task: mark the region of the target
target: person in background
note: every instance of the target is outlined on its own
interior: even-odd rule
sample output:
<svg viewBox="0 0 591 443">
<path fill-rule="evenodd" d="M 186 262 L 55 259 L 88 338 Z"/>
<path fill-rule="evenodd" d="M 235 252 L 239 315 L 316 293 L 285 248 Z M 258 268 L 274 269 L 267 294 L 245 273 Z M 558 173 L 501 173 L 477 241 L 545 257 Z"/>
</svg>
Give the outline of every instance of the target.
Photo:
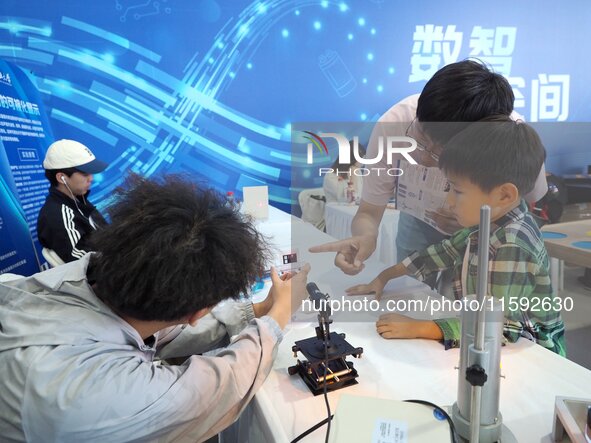
<svg viewBox="0 0 591 443">
<path fill-rule="evenodd" d="M 105 219 L 88 199 L 94 174 L 100 173 L 108 167 L 107 163 L 97 159 L 88 147 L 74 140 L 62 139 L 50 144 L 43 163 L 46 177 L 50 183 L 49 194 L 39 214 L 37 224 L 38 237 L 41 245 L 54 251 L 65 262 L 69 262 L 79 259 L 88 252 L 92 250 L 89 245 L 89 238 L 93 232 L 106 224 Z"/>
<path fill-rule="evenodd" d="M 270 250 L 252 222 L 244 219 L 236 207 L 229 207 L 222 195 L 172 175 L 158 181 L 132 177 L 125 188 L 118 189 L 116 202 L 109 209 L 111 223 L 93 234 L 94 251 L 80 259 L 29 277 L 0 285 L 0 434 L 5 442 L 63 442 L 204 441 L 226 428 L 239 416 L 270 372 L 285 325 L 304 297 L 308 265 L 290 279 L 282 280 L 273 269 L 271 275 L 273 286 L 264 302 L 239 301 L 265 267 Z M 163 365 L 158 359 L 190 356 L 180 365 Z"/>
<path fill-rule="evenodd" d="M 345 202 L 350 203 L 361 197 L 363 182 L 363 177 L 356 171 L 360 171 L 361 165 L 355 160 L 354 153 L 354 148 L 353 141 L 350 141 L 350 155 L 351 163 L 347 164 L 340 164 L 338 158 L 331 167 L 332 172 L 324 175 L 323 184 L 323 188 L 326 199 L 326 203 L 337 202 L 341 203 Z M 359 148 L 359 156 L 365 156 L 365 148 L 360 143 Z M 353 199 L 348 193 L 353 190 Z"/>
</svg>

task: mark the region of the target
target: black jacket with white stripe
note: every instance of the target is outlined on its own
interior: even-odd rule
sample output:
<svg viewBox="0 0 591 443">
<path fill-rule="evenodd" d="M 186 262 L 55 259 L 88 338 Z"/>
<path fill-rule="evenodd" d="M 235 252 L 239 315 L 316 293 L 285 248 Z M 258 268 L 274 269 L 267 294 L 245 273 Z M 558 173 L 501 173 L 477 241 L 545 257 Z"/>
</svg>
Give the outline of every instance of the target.
<svg viewBox="0 0 591 443">
<path fill-rule="evenodd" d="M 89 235 L 95 230 L 93 226 L 104 226 L 107 222 L 91 203 L 85 198 L 78 198 L 76 204 L 71 197 L 61 192 L 56 188 L 51 186 L 44 205 L 40 211 L 37 223 L 37 228 L 39 241 L 44 247 L 54 250 L 64 262 L 70 262 L 78 259 L 91 250 L 88 243 Z"/>
</svg>

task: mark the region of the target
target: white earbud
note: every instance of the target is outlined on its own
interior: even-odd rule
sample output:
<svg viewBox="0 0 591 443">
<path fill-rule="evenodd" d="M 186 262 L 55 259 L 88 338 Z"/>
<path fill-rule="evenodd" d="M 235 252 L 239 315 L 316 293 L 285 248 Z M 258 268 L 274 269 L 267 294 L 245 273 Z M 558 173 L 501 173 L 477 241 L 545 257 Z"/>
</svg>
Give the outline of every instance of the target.
<svg viewBox="0 0 591 443">
<path fill-rule="evenodd" d="M 77 199 L 72 192 L 67 183 L 64 175 L 62 175 L 61 178 L 62 184 L 63 182 L 70 194 L 78 211 L 82 216 L 83 217 L 88 220 L 93 229 L 97 229 L 97 227 L 94 222 L 90 216 L 88 217 L 82 212 L 78 206 L 78 201 Z M 84 199 L 83 195 L 82 198 Z"/>
</svg>

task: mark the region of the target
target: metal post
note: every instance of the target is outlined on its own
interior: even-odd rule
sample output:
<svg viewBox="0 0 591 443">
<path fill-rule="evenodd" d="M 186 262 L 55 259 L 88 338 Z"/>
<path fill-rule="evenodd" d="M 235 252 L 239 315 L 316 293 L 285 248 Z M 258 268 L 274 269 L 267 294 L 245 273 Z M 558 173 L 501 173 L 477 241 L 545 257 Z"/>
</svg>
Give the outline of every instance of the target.
<svg viewBox="0 0 591 443">
<path fill-rule="evenodd" d="M 478 251 L 478 276 L 477 297 L 479 310 L 475 327 L 474 340 L 473 348 L 476 352 L 484 352 L 485 332 L 485 312 L 483 309 L 485 298 L 487 294 L 488 272 L 488 257 L 490 230 L 490 207 L 486 205 L 481 207 L 480 214 Z M 471 434 L 470 443 L 479 443 L 480 424 L 481 400 L 482 386 L 472 386 L 471 394 L 470 433 Z"/>
</svg>

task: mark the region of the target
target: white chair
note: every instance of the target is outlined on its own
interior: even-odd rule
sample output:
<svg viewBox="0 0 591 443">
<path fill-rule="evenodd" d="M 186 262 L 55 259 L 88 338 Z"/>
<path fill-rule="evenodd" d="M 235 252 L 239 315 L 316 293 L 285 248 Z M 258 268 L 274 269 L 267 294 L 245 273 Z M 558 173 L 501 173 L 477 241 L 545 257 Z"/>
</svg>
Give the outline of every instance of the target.
<svg viewBox="0 0 591 443">
<path fill-rule="evenodd" d="M 310 223 L 320 230 L 325 230 L 325 223 L 324 214 L 326 198 L 323 188 L 313 188 L 311 189 L 306 189 L 300 192 L 298 196 L 298 200 L 302 211 L 302 220 L 306 222 Z"/>
<path fill-rule="evenodd" d="M 42 254 L 45 259 L 51 267 L 55 267 L 61 265 L 65 263 L 58 255 L 56 252 L 48 248 L 43 248 L 42 250 Z"/>
</svg>

